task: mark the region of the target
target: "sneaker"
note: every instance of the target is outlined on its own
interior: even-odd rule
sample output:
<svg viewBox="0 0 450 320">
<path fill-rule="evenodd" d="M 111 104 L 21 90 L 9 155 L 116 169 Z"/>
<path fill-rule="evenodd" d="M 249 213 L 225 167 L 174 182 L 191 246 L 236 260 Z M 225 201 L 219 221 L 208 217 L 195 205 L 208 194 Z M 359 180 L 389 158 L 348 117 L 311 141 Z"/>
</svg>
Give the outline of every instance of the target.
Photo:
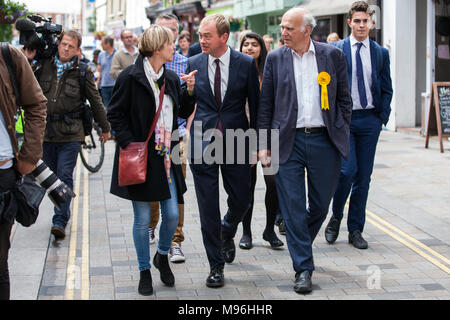
<svg viewBox="0 0 450 320">
<path fill-rule="evenodd" d="M 177 245 L 171 247 L 169 253 L 170 261 L 173 263 L 181 263 L 185 262 L 185 257 L 181 248 L 182 247 Z"/>
<path fill-rule="evenodd" d="M 155 233 L 155 228 L 153 228 L 149 227 L 149 228 L 150 244 L 154 244 L 156 242 Z"/>
</svg>

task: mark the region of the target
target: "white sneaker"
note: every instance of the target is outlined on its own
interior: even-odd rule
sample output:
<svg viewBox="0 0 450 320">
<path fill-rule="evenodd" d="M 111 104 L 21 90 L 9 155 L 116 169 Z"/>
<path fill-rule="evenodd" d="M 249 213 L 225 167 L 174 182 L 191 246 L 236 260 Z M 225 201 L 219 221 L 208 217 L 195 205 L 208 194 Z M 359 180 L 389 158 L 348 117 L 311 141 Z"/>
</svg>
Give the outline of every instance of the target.
<svg viewBox="0 0 450 320">
<path fill-rule="evenodd" d="M 169 253 L 170 261 L 173 263 L 180 263 L 185 262 L 185 257 L 182 251 L 181 246 L 176 245 L 171 247 Z"/>
<path fill-rule="evenodd" d="M 155 232 L 155 228 L 150 228 L 149 226 L 149 228 L 150 244 L 154 244 L 156 241 Z"/>
</svg>

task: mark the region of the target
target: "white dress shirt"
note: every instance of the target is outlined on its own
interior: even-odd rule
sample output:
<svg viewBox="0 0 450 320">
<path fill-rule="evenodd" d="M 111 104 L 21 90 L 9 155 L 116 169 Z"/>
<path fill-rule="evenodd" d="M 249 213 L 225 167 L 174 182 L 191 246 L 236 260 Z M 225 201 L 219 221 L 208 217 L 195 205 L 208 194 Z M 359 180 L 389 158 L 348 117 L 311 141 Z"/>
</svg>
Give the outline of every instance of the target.
<svg viewBox="0 0 450 320">
<path fill-rule="evenodd" d="M 370 41 L 368 37 L 363 42 L 360 52 L 363 67 L 365 90 L 366 88 L 366 95 L 368 104 L 365 109 L 374 109 L 373 98 L 371 90 L 372 84 L 372 69 L 370 47 Z M 350 38 L 352 59 L 352 85 L 351 92 L 353 103 L 353 110 L 362 110 L 359 94 L 358 87 L 356 60 L 356 54 L 359 42 L 351 34 Z"/>
<path fill-rule="evenodd" d="M 321 108 L 320 87 L 317 80 L 318 76 L 318 70 L 315 47 L 311 39 L 309 50 L 300 57 L 293 49 L 292 51 L 294 72 L 298 103 L 297 128 L 307 128 L 324 127 L 325 125 L 323 120 Z"/>
<path fill-rule="evenodd" d="M 231 50 L 229 46 L 227 50 L 219 59 L 220 60 L 221 82 L 221 97 L 223 102 L 227 89 L 228 85 L 229 73 L 230 60 Z M 209 55 L 208 58 L 208 74 L 211 87 L 214 96 L 214 84 L 216 68 L 216 64 L 215 62 L 216 58 Z"/>
</svg>

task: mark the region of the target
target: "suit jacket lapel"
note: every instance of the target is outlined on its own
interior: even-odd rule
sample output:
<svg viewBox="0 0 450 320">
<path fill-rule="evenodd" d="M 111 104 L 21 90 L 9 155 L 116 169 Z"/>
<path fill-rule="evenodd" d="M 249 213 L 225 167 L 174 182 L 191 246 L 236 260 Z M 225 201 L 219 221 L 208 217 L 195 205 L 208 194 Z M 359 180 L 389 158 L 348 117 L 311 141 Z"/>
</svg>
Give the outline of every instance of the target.
<svg viewBox="0 0 450 320">
<path fill-rule="evenodd" d="M 374 88 L 375 88 L 377 83 L 378 83 L 378 59 L 377 54 L 378 54 L 375 43 L 371 40 L 370 41 L 370 53 L 371 57 L 372 77 L 372 85 L 371 90 L 373 95 L 374 91 L 373 87 Z"/>
<path fill-rule="evenodd" d="M 316 51 L 316 59 L 318 68 L 318 72 L 319 74 L 322 72 L 328 72 L 327 67 L 327 57 L 323 50 L 317 42 L 313 41 Z M 318 85 L 319 95 L 320 97 L 321 93 L 321 87 L 322 86 Z"/>
<path fill-rule="evenodd" d="M 217 108 L 218 108 L 217 104 L 215 100 L 214 94 L 211 88 L 209 76 L 209 55 L 203 54 L 202 55 L 202 59 L 200 63 L 199 72 L 199 78 L 205 79 L 205 86 L 206 94 L 208 94 L 211 102 L 213 100 L 212 105 L 213 105 Z"/>
<path fill-rule="evenodd" d="M 288 82 L 291 87 L 290 91 L 295 93 L 297 92 L 295 76 L 295 73 L 293 61 L 292 50 L 286 47 L 284 47 L 284 58 L 283 60 L 287 63 L 283 63 L 283 66 L 284 70 L 283 74 L 287 75 Z M 298 102 L 296 98 L 294 100 L 295 105 L 294 107 L 298 109 Z"/>
<path fill-rule="evenodd" d="M 352 67 L 353 67 L 352 63 L 352 59 L 351 44 L 350 39 L 349 37 L 344 40 L 344 45 L 343 49 L 347 62 L 347 68 L 348 74 L 349 84 L 350 90 L 352 87 Z"/>
</svg>

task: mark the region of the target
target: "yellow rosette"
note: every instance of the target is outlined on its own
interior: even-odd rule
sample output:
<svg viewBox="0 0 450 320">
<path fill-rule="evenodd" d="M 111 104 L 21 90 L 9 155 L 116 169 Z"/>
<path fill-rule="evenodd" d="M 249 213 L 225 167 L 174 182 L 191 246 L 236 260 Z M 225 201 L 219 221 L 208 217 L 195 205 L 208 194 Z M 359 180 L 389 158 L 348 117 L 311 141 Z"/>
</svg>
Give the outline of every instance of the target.
<svg viewBox="0 0 450 320">
<path fill-rule="evenodd" d="M 326 72 L 321 72 L 318 76 L 317 80 L 319 84 L 322 87 L 321 92 L 321 104 L 322 110 L 330 110 L 329 105 L 328 92 L 327 87 L 331 81 L 331 76 Z"/>
</svg>

